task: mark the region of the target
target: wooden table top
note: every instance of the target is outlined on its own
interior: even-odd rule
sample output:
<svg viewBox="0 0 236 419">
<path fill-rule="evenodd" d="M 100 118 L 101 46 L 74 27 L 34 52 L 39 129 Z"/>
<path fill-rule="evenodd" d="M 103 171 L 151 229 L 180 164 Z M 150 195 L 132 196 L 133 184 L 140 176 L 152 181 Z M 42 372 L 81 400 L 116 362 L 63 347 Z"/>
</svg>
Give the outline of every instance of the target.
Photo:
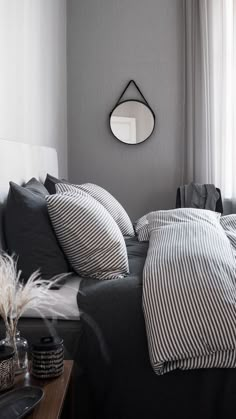
<svg viewBox="0 0 236 419">
<path fill-rule="evenodd" d="M 64 363 L 64 371 L 62 375 L 57 378 L 53 379 L 39 379 L 35 378 L 28 373 L 16 376 L 15 380 L 15 384 L 14 388 L 29 385 L 41 387 L 44 391 L 44 397 L 29 416 L 26 417 L 29 419 L 56 419 L 60 417 L 62 410 L 65 398 L 71 378 L 73 366 L 73 360 L 65 360 Z"/>
</svg>

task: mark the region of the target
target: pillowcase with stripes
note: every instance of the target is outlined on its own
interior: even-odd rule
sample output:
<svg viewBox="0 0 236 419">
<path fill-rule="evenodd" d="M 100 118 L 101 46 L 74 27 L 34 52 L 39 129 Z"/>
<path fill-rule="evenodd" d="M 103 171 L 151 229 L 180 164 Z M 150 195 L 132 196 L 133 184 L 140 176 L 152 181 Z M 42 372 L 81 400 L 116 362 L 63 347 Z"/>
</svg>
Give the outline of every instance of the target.
<svg viewBox="0 0 236 419">
<path fill-rule="evenodd" d="M 220 220 L 221 214 L 213 211 L 203 209 L 189 208 L 177 208 L 179 209 L 164 210 L 160 210 L 155 212 L 151 212 L 147 215 L 147 219 L 149 226 L 149 234 L 151 234 L 152 230 L 162 227 L 174 224 L 175 223 L 200 222 L 204 222 L 215 227 L 220 228 Z"/>
<path fill-rule="evenodd" d="M 143 216 L 136 221 L 134 225 L 135 231 L 138 237 L 138 239 L 140 242 L 145 241 L 149 241 L 149 234 L 147 214 Z"/>
<path fill-rule="evenodd" d="M 46 196 L 49 215 L 54 229 L 59 242 L 73 268 L 80 276 L 101 279 L 113 279 L 123 277 L 129 273 L 129 269 L 126 245 L 120 230 L 113 218 L 103 206 L 89 195 L 82 191 L 76 191 L 76 193 L 65 193 Z"/>
<path fill-rule="evenodd" d="M 70 190 L 70 185 L 80 190 L 84 191 L 90 195 L 95 199 L 102 204 L 111 215 L 118 225 L 121 231 L 124 236 L 135 236 L 134 231 L 132 223 L 127 213 L 120 203 L 107 191 L 103 188 L 97 185 L 90 183 L 86 183 L 81 185 L 77 185 L 57 184 L 56 186 L 56 190 L 65 192 Z"/>
<path fill-rule="evenodd" d="M 222 216 L 220 220 L 221 225 L 224 230 L 226 235 L 229 240 L 234 253 L 234 256 L 236 256 L 236 214 L 229 214 L 231 215 Z"/>
<path fill-rule="evenodd" d="M 203 221 L 212 222 L 212 220 L 217 220 L 218 223 L 221 214 L 210 211 L 206 210 L 196 209 L 186 208 L 170 210 L 163 210 L 155 212 L 151 212 L 145 215 L 138 219 L 135 223 L 135 231 L 137 235 L 140 242 L 145 241 L 149 241 L 150 235 L 149 218 L 152 218 L 152 214 L 156 214 L 159 213 L 163 215 L 168 222 L 183 222 L 190 221 L 195 219 L 198 221 Z M 236 217 L 235 219 L 235 248 L 236 246 Z M 195 212 L 199 210 L 201 212 Z"/>
</svg>

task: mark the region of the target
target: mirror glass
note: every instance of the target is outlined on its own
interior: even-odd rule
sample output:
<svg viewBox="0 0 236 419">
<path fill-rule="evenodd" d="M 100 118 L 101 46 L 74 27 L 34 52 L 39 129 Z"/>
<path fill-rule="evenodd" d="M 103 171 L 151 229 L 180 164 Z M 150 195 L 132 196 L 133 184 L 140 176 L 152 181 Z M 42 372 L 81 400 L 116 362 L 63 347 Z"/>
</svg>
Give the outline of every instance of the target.
<svg viewBox="0 0 236 419">
<path fill-rule="evenodd" d="M 145 103 L 135 100 L 128 100 L 118 104 L 112 112 L 110 118 L 110 124 L 111 130 L 115 137 L 121 141 L 128 144 L 136 144 L 144 141 L 149 138 L 152 133 L 154 129 L 155 124 L 155 120 L 154 115 L 152 111 Z"/>
</svg>

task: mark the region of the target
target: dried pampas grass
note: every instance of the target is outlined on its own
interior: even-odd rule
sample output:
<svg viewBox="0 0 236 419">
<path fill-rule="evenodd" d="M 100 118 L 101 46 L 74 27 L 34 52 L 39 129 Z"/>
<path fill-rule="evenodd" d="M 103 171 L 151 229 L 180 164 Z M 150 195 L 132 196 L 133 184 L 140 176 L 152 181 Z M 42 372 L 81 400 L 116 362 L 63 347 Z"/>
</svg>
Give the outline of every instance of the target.
<svg viewBox="0 0 236 419">
<path fill-rule="evenodd" d="M 14 258 L 4 253 L 5 254 L 0 255 L 0 315 L 5 323 L 6 331 L 9 336 L 15 336 L 17 327 L 18 320 L 22 316 L 24 312 L 30 308 L 38 312 L 40 315 L 44 308 L 50 308 L 50 311 L 54 317 L 60 314 L 53 310 L 53 307 L 60 297 L 56 292 L 55 296 L 48 292 L 51 286 L 69 274 L 65 274 L 55 277 L 53 281 L 43 280 L 40 276 L 39 271 L 34 272 L 25 284 L 20 281 L 21 271 L 17 272 L 16 262 Z"/>
</svg>

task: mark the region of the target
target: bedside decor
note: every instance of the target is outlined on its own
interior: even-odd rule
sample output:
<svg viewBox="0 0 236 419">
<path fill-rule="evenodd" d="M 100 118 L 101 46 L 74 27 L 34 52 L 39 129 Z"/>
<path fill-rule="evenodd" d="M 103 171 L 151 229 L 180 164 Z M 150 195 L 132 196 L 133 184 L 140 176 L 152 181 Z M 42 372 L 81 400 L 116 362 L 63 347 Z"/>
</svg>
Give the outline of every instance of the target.
<svg viewBox="0 0 236 419">
<path fill-rule="evenodd" d="M 18 375 L 15 379 L 15 384 L 16 388 L 24 389 L 25 386 L 40 387 L 44 394 L 44 398 L 40 401 L 31 414 L 27 416 L 27 419 L 44 419 L 48 418 L 52 419 L 65 418 L 71 418 L 75 417 L 75 408 L 73 394 L 73 367 L 74 363 L 71 359 L 64 361 L 64 371 L 58 378 L 40 379 L 35 377 L 31 374 L 25 373 Z"/>
<path fill-rule="evenodd" d="M 21 337 L 20 333 L 17 329 L 14 335 L 10 333 L 6 333 L 6 337 L 0 341 L 0 347 L 10 348 L 14 348 L 14 374 L 18 374 L 22 372 L 27 369 L 28 365 L 28 343 L 26 339 L 22 337 Z"/>
<path fill-rule="evenodd" d="M 3 391 L 10 389 L 13 386 L 15 373 L 14 372 L 14 355 L 15 353 L 12 347 L 8 347 L 3 345 L 0 345 L 0 392 Z"/>
<path fill-rule="evenodd" d="M 28 415 L 37 405 L 42 399 L 44 395 L 44 392 L 42 388 L 33 386 L 26 386 L 21 388 L 15 389 L 1 396 L 0 397 L 0 417 L 10 419 L 21 419 Z"/>
<path fill-rule="evenodd" d="M 32 368 L 31 372 L 34 377 L 45 379 L 46 378 L 50 378 L 57 377 L 63 373 L 64 363 L 64 355 L 63 340 L 58 337 L 54 338 L 50 336 L 48 337 L 43 337 L 36 343 L 32 344 Z"/>
<path fill-rule="evenodd" d="M 127 144 L 138 144 L 148 139 L 153 133 L 155 126 L 155 115 L 141 91 L 140 89 L 134 80 L 130 80 L 118 100 L 110 114 L 110 127 L 113 134 L 118 140 Z M 122 98 L 129 87 L 133 83 L 138 92 L 141 97 L 141 100 L 134 99 L 122 100 Z"/>
<path fill-rule="evenodd" d="M 25 284 L 20 281 L 21 271 L 17 272 L 16 262 L 14 258 L 4 253 L 0 257 L 0 315 L 4 322 L 6 330 L 6 337 L 0 342 L 0 346 L 5 346 L 6 348 L 10 346 L 14 349 L 14 353 L 15 374 L 18 374 L 27 369 L 28 359 L 27 355 L 28 347 L 27 341 L 21 337 L 17 329 L 18 321 L 24 312 L 30 308 L 40 313 L 40 309 L 47 307 L 50 307 L 52 314 L 57 314 L 53 309 L 53 305 L 55 302 L 55 297 L 53 298 L 48 292 L 49 288 L 64 277 L 66 274 L 56 276 L 54 281 L 46 280 L 42 280 L 38 271 L 34 272 Z"/>
</svg>

